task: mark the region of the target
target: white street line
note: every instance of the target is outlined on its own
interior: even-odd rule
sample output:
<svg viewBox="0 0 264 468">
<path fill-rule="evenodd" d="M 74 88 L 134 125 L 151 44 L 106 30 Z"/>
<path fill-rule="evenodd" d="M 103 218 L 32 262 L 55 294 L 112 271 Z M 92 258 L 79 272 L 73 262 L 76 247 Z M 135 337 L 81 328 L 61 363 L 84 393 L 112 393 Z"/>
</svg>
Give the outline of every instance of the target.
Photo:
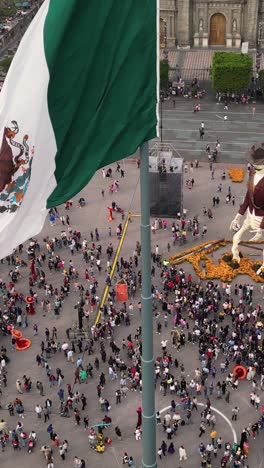
<svg viewBox="0 0 264 468">
<path fill-rule="evenodd" d="M 178 121 L 192 123 L 198 124 L 196 123 L 201 121 L 201 119 L 196 119 L 178 118 L 174 118 L 162 117 L 162 120 L 165 121 Z M 248 125 L 250 124 L 255 126 L 257 122 L 258 123 L 262 125 L 264 121 L 256 121 L 252 122 L 252 120 L 248 121 L 244 120 L 240 121 L 236 120 L 231 120 L 233 121 L 229 121 L 229 123 L 234 124 L 243 124 Z M 203 119 L 203 122 L 214 122 L 218 123 L 218 120 L 207 119 Z M 217 114 L 215 114 L 219 119 L 224 120 L 224 118 Z M 228 114 L 223 114 L 226 115 Z"/>
<path fill-rule="evenodd" d="M 216 130 L 211 129 L 211 130 L 205 128 L 205 132 L 206 134 L 211 133 L 230 133 L 234 134 L 237 133 L 241 135 L 243 132 L 243 134 L 256 135 L 262 135 L 263 137 L 263 132 L 246 132 L 242 130 L 238 131 L 230 130 L 222 130 L 214 129 Z M 192 129 L 174 128 L 169 128 L 163 127 L 163 132 L 166 131 L 192 131 L 196 131 L 196 129 Z"/>
<path fill-rule="evenodd" d="M 224 413 L 223 413 L 215 407 L 211 406 L 210 409 L 220 415 L 225 421 L 228 425 L 232 432 L 234 443 L 237 443 L 237 436 L 236 431 L 231 421 L 226 417 Z M 169 410 L 171 407 L 172 406 L 167 406 L 159 411 L 160 413 L 160 414 L 164 412 Z M 199 406 L 205 407 L 206 405 L 202 403 L 197 403 L 198 407 Z M 176 406 L 180 406 L 179 402 Z"/>
<path fill-rule="evenodd" d="M 183 148 L 177 148 L 177 151 L 184 151 L 199 152 L 203 152 L 206 157 L 206 155 L 205 150 L 203 149 Z M 239 150 L 235 151 L 223 151 L 221 148 L 221 154 L 224 153 L 230 154 L 232 153 L 236 153 L 234 154 L 240 153 Z M 178 141 L 176 140 L 166 140 L 166 142 L 174 141 Z M 243 153 L 242 156 L 240 157 L 243 157 Z"/>
<path fill-rule="evenodd" d="M 252 115 L 252 112 L 233 112 L 229 110 L 228 113 L 229 114 L 246 115 Z M 165 113 L 168 112 L 172 112 L 177 113 L 177 109 L 172 110 L 163 108 L 163 112 Z M 189 111 L 180 109 L 179 111 L 182 113 L 192 113 L 193 115 L 193 110 L 189 110 Z M 215 114 L 215 112 L 213 111 L 202 110 L 203 115 L 204 114 L 206 113 L 211 114 Z M 262 112 L 256 112 L 255 115 L 263 115 L 264 117 L 264 113 Z M 218 111 L 219 114 L 225 114 L 225 112 Z"/>
<path fill-rule="evenodd" d="M 185 143 L 202 143 L 201 140 L 185 140 L 177 139 L 167 140 L 166 138 L 166 142 L 170 142 Z M 250 143 L 248 142 L 230 142 L 232 141 L 228 142 L 229 141 L 225 142 L 222 144 L 231 145 L 247 145 Z M 206 141 L 208 144 L 215 143 L 215 141 L 210 141 L 206 140 Z M 153 139 L 154 142 L 159 141 L 159 139 L 157 138 L 155 139 Z"/>
</svg>

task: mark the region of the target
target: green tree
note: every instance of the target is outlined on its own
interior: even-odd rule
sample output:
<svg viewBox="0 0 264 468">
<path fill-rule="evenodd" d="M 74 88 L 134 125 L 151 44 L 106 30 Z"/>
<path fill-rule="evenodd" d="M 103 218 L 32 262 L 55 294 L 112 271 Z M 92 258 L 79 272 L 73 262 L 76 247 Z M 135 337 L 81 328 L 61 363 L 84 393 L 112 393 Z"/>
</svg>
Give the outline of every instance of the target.
<svg viewBox="0 0 264 468">
<path fill-rule="evenodd" d="M 10 18 L 14 16 L 16 14 L 17 10 L 14 0 L 0 0 L 0 22 L 3 22 L 7 19 L 5 18 Z"/>
<path fill-rule="evenodd" d="M 221 92 L 231 92 L 240 93 L 246 90 L 250 84 L 252 73 L 252 59 L 248 55 L 233 53 L 235 52 L 216 52 L 213 57 L 211 77 L 212 75 L 212 82 L 214 90 Z"/>
<path fill-rule="evenodd" d="M 161 90 L 165 90 L 168 88 L 169 74 L 169 64 L 167 60 L 161 60 L 160 63 L 160 88 Z"/>
<path fill-rule="evenodd" d="M 9 56 L 5 57 L 2 61 L 1 59 L 0 64 L 1 71 L 4 71 L 2 72 L 7 73 L 11 64 L 12 60 L 13 60 L 13 56 Z"/>
</svg>

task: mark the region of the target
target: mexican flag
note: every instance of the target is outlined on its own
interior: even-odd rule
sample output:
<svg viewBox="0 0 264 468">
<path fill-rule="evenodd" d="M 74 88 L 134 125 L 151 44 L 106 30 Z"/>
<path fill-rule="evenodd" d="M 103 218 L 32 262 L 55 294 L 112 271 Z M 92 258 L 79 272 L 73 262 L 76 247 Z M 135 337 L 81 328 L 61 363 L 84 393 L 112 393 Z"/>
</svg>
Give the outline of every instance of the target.
<svg viewBox="0 0 264 468">
<path fill-rule="evenodd" d="M 140 144 L 155 137 L 157 133 L 158 69 L 158 56 L 159 42 L 157 38 L 159 21 L 158 0 L 45 0 L 22 40 L 10 68 L 0 96 L 0 259 L 9 254 L 16 246 L 39 233 L 43 226 L 48 208 L 60 205 L 78 193 L 89 181 L 96 170 L 134 153 Z"/>
</svg>

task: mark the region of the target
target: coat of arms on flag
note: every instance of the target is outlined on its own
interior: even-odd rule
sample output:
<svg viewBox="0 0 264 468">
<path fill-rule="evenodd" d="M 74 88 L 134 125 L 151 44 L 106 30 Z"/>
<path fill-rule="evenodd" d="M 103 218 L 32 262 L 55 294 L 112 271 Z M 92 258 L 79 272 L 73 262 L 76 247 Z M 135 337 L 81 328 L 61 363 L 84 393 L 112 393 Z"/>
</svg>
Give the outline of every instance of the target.
<svg viewBox="0 0 264 468">
<path fill-rule="evenodd" d="M 19 127 L 17 122 L 13 120 L 10 125 L 4 128 L 0 152 L 0 213 L 6 212 L 13 213 L 18 209 L 22 202 L 24 196 L 27 190 L 30 178 L 32 161 L 34 152 L 34 148 L 32 148 L 30 157 L 29 154 L 29 150 L 30 150 L 28 142 L 29 138 L 27 134 L 19 138 Z"/>
<path fill-rule="evenodd" d="M 10 67 L 0 95 L 0 259 L 10 254 L 17 245 L 38 234 L 43 227 L 49 208 L 60 205 L 80 192 L 87 184 L 97 170 L 134 153 L 140 144 L 157 136 L 158 63 L 157 56 L 157 5 L 155 0 L 120 0 L 100 2 L 100 13 L 98 17 L 98 0 L 81 1 L 71 0 L 45 0 L 24 35 Z M 27 100 L 30 94 L 30 108 Z"/>
</svg>

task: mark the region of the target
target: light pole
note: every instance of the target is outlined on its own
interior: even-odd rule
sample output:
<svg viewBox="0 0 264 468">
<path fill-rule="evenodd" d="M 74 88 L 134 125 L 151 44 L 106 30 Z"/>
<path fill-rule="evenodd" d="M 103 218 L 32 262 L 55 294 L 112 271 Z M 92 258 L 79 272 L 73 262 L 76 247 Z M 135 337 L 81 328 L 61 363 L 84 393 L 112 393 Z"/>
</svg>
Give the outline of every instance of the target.
<svg viewBox="0 0 264 468">
<path fill-rule="evenodd" d="M 142 266 L 142 291 L 141 296 L 142 310 L 141 314 L 142 334 L 142 426 L 142 447 L 143 453 L 142 464 L 142 468 L 157 468 L 156 455 L 156 425 L 155 402 L 154 375 L 153 333 L 153 316 L 151 286 L 151 247 L 150 224 L 150 192 L 149 169 L 149 149 L 148 142 L 144 142 L 140 147 L 140 177 L 141 199 L 141 244 Z"/>
</svg>

